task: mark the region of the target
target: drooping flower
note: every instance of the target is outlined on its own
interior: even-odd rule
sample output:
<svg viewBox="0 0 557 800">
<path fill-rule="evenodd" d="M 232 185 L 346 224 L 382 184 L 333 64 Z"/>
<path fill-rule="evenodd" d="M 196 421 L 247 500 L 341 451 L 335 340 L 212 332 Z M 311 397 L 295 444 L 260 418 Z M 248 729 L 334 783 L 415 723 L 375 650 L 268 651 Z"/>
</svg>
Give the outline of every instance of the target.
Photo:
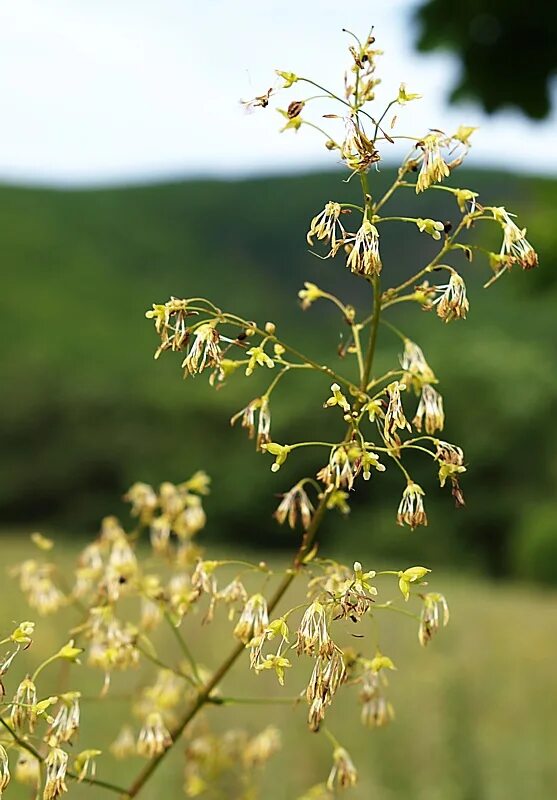
<svg viewBox="0 0 557 800">
<path fill-rule="evenodd" d="M 359 699 L 362 705 L 361 714 L 361 721 L 364 726 L 370 728 L 385 727 L 394 717 L 394 710 L 392 705 L 385 696 L 383 689 L 387 682 L 386 678 L 380 673 L 383 669 L 395 669 L 390 659 L 384 662 L 384 657 L 376 658 L 372 660 L 362 660 L 364 668 L 361 678 L 361 687 L 359 695 Z"/>
<path fill-rule="evenodd" d="M 465 319 L 469 310 L 469 304 L 466 293 L 466 287 L 463 279 L 456 271 L 452 270 L 448 284 L 437 286 L 435 287 L 440 296 L 433 301 L 433 305 L 437 305 L 437 315 L 447 323 L 455 319 Z"/>
<path fill-rule="evenodd" d="M 438 439 L 435 457 L 439 464 L 439 481 L 442 489 L 449 478 L 452 492 L 457 507 L 461 507 L 465 505 L 464 495 L 460 487 L 459 479 L 459 475 L 467 471 L 464 465 L 464 455 L 461 448 Z"/>
<path fill-rule="evenodd" d="M 245 766 L 251 768 L 263 765 L 273 755 L 280 749 L 281 743 L 281 737 L 280 732 L 275 726 L 269 726 L 247 743 L 243 751 L 242 758 Z"/>
<path fill-rule="evenodd" d="M 94 778 L 96 771 L 96 758 L 103 752 L 97 749 L 86 749 L 79 753 L 74 760 L 74 768 L 77 774 L 77 778 L 78 782 L 83 781 L 89 772 L 90 777 Z"/>
<path fill-rule="evenodd" d="M 256 594 L 251 596 L 247 602 L 233 631 L 234 636 L 245 644 L 249 643 L 251 639 L 262 634 L 269 622 L 266 599 L 260 594 Z"/>
<path fill-rule="evenodd" d="M 429 384 L 424 384 L 416 413 L 412 423 L 418 431 L 422 431 L 422 426 L 425 417 L 425 429 L 427 434 L 432 435 L 436 430 L 443 431 L 445 417 L 443 407 L 443 399 L 440 393 Z"/>
<path fill-rule="evenodd" d="M 379 234 L 377 228 L 365 217 L 359 230 L 355 234 L 349 235 L 344 242 L 351 248 L 346 263 L 346 265 L 353 273 L 366 276 L 376 276 L 380 274 L 382 268 L 382 264 L 379 251 Z"/>
<path fill-rule="evenodd" d="M 37 693 L 35 684 L 28 675 L 20 683 L 15 693 L 13 700 L 10 717 L 13 728 L 17 731 L 22 731 L 26 725 L 30 733 L 33 733 L 37 716 L 35 708 L 37 701 Z"/>
<path fill-rule="evenodd" d="M 353 172 L 366 173 L 372 165 L 380 160 L 380 156 L 372 141 L 366 135 L 361 126 L 357 123 L 353 117 L 348 117 L 346 120 L 346 132 L 344 141 L 341 147 L 341 155 L 349 169 Z"/>
<path fill-rule="evenodd" d="M 421 525 L 426 527 L 428 523 L 423 501 L 424 491 L 420 486 L 411 480 L 407 485 L 403 492 L 402 498 L 398 508 L 397 519 L 397 523 L 401 526 L 407 525 L 412 529 Z"/>
<path fill-rule="evenodd" d="M 114 757 L 120 760 L 128 758 L 136 753 L 136 743 L 132 728 L 128 725 L 124 725 L 114 741 L 110 746 L 110 751 Z"/>
<path fill-rule="evenodd" d="M 197 312 L 188 311 L 186 299 L 172 298 L 164 304 L 153 304 L 152 309 L 145 313 L 146 318 L 154 320 L 156 332 L 161 337 L 161 343 L 155 353 L 155 360 L 159 357 L 161 353 L 169 349 L 173 351 L 182 351 L 188 342 L 189 332 L 186 322 L 187 318 Z"/>
<path fill-rule="evenodd" d="M 0 799 L 2 796 L 3 792 L 9 784 L 11 775 L 10 777 L 8 755 L 3 745 L 0 745 Z"/>
<path fill-rule="evenodd" d="M 269 400 L 267 394 L 253 400 L 243 409 L 242 409 L 231 418 L 230 423 L 232 426 L 241 418 L 241 426 L 247 430 L 249 438 L 254 438 L 256 431 L 256 414 L 258 414 L 256 445 L 257 450 L 261 451 L 263 444 L 268 444 L 271 440 L 270 436 L 271 416 Z"/>
<path fill-rule="evenodd" d="M 311 220 L 310 227 L 306 237 L 308 244 L 313 247 L 313 237 L 321 241 L 325 241 L 330 244 L 331 249 L 327 257 L 334 257 L 344 242 L 346 232 L 340 220 L 342 209 L 341 205 L 337 202 L 329 201 L 325 206 L 323 210 Z"/>
<path fill-rule="evenodd" d="M 410 425 L 405 416 L 400 394 L 406 389 L 406 385 L 398 381 L 394 381 L 386 387 L 389 401 L 387 410 L 385 414 L 383 431 L 386 442 L 390 445 L 395 446 L 400 446 L 400 438 L 396 430 L 410 429 Z"/>
<path fill-rule="evenodd" d="M 343 789 L 352 787 L 356 785 L 358 781 L 358 774 L 349 754 L 343 747 L 337 746 L 333 753 L 333 765 L 327 783 L 327 787 L 331 792 L 337 788 Z"/>
<path fill-rule="evenodd" d="M 164 723 L 161 715 L 157 711 L 149 714 L 139 734 L 136 747 L 138 755 L 148 758 L 153 758 L 163 753 L 166 749 L 172 745 L 172 739 L 170 734 Z"/>
<path fill-rule="evenodd" d="M 309 705 L 308 724 L 311 730 L 317 731 L 325 715 L 326 710 L 330 705 L 338 689 L 346 677 L 346 670 L 342 653 L 339 648 L 335 647 L 330 656 L 318 656 L 306 691 L 306 698 Z"/>
<path fill-rule="evenodd" d="M 203 323 L 196 328 L 194 332 L 194 340 L 185 359 L 182 363 L 186 375 L 193 375 L 201 373 L 206 368 L 211 368 L 218 367 L 222 358 L 222 354 L 219 345 L 220 337 L 213 323 Z"/>
<path fill-rule="evenodd" d="M 80 708 L 79 704 L 80 692 L 74 691 L 59 696 L 60 706 L 57 713 L 49 727 L 48 732 L 49 741 L 59 744 L 63 742 L 69 742 L 79 729 L 80 717 Z"/>
<path fill-rule="evenodd" d="M 314 512 L 314 508 L 302 484 L 298 483 L 283 495 L 281 501 L 274 514 L 275 519 L 282 525 L 288 519 L 289 526 L 293 529 L 300 518 L 304 531 L 308 528 Z"/>
<path fill-rule="evenodd" d="M 402 383 L 406 386 L 412 385 L 417 394 L 424 384 L 429 384 L 437 382 L 435 375 L 428 363 L 421 348 L 414 342 L 407 338 L 404 339 L 404 351 L 400 358 L 401 366 L 405 373 Z"/>
<path fill-rule="evenodd" d="M 247 601 L 248 595 L 244 585 L 237 577 L 230 582 L 221 590 L 217 594 L 217 598 L 219 601 L 223 601 L 228 608 L 228 617 L 230 621 L 234 618 L 236 611 L 235 606 L 239 606 L 243 607 Z"/>
<path fill-rule="evenodd" d="M 148 524 L 152 519 L 154 513 L 158 505 L 158 498 L 156 492 L 149 484 L 142 482 L 135 482 L 128 490 L 123 499 L 127 502 L 131 504 L 131 512 L 132 516 L 138 517 L 142 524 Z"/>
<path fill-rule="evenodd" d="M 316 475 L 317 479 L 322 482 L 329 488 L 339 489 L 340 487 L 345 486 L 351 490 L 354 482 L 354 469 L 345 446 L 338 446 L 333 449 L 330 455 L 328 464 L 323 467 Z"/>
<path fill-rule="evenodd" d="M 468 189 L 455 189 L 454 194 L 459 208 L 462 213 L 469 211 L 473 213 L 476 207 L 476 200 L 478 196 L 478 193 Z M 468 203 L 470 204 L 470 208 L 468 210 Z"/>
<path fill-rule="evenodd" d="M 449 622 L 449 609 L 445 597 L 439 593 L 427 593 L 423 598 L 423 602 L 418 633 L 419 643 L 425 647 L 429 642 L 433 636 L 439 629 L 442 623 L 444 628 Z"/>
<path fill-rule="evenodd" d="M 443 158 L 440 151 L 440 146 L 443 135 L 439 132 L 433 132 L 425 137 L 417 145 L 423 152 L 420 172 L 416 184 L 416 194 L 425 190 L 434 183 L 439 183 L 450 174 L 450 170 Z"/>
<path fill-rule="evenodd" d="M 511 218 L 511 216 L 504 207 L 495 207 L 491 209 L 495 219 L 500 223 L 503 230 L 503 240 L 500 252 L 500 256 L 509 256 L 518 262 L 524 270 L 532 269 L 538 265 L 538 255 L 532 246 L 526 238 L 526 228 L 520 229 Z"/>
<path fill-rule="evenodd" d="M 55 800 L 68 790 L 65 781 L 69 755 L 64 751 L 57 747 L 50 749 L 44 763 L 46 768 L 46 778 L 43 796 L 43 800 Z"/>
<path fill-rule="evenodd" d="M 310 656 L 329 656 L 333 653 L 335 646 L 330 637 L 328 632 L 326 614 L 324 607 L 318 601 L 314 601 L 306 610 L 303 615 L 297 631 L 296 646 L 296 650 L 298 654 L 304 653 Z"/>
</svg>

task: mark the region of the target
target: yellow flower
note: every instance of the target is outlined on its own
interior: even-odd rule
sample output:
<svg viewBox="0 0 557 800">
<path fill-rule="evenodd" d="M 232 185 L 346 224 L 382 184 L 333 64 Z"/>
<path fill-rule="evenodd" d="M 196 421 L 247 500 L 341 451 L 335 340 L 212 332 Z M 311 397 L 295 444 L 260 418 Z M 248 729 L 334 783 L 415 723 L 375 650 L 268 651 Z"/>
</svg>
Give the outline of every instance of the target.
<svg viewBox="0 0 557 800">
<path fill-rule="evenodd" d="M 275 654 L 269 654 L 254 667 L 257 672 L 264 670 L 274 670 L 277 676 L 280 686 L 284 685 L 285 670 L 292 666 L 288 658 Z"/>
<path fill-rule="evenodd" d="M 433 220 L 428 218 L 425 219 L 421 218 L 416 218 L 416 224 L 419 230 L 428 234 L 435 240 L 439 240 L 444 230 L 444 225 L 442 222 Z"/>
<path fill-rule="evenodd" d="M 286 71 L 276 70 L 277 75 L 284 81 L 284 86 L 281 88 L 289 88 L 300 79 L 298 77 L 295 73 Z"/>
<path fill-rule="evenodd" d="M 420 99 L 423 95 L 415 93 L 410 93 L 407 91 L 405 83 L 401 83 L 399 89 L 397 101 L 401 106 L 408 102 L 415 100 Z"/>
<path fill-rule="evenodd" d="M 246 376 L 252 375 L 257 365 L 272 368 L 275 366 L 274 362 L 264 351 L 262 346 L 254 346 L 247 350 L 247 354 L 249 357 L 248 365 L 245 372 Z"/>
<path fill-rule="evenodd" d="M 336 383 L 332 383 L 331 388 L 332 396 L 325 401 L 324 408 L 338 406 L 346 413 L 350 413 L 351 407 L 346 397 L 341 391 L 340 386 Z"/>
<path fill-rule="evenodd" d="M 410 583 L 419 582 L 432 570 L 421 566 L 415 566 L 417 567 L 412 567 L 398 573 L 399 581 L 399 588 L 406 602 L 409 598 L 410 594 Z"/>
</svg>

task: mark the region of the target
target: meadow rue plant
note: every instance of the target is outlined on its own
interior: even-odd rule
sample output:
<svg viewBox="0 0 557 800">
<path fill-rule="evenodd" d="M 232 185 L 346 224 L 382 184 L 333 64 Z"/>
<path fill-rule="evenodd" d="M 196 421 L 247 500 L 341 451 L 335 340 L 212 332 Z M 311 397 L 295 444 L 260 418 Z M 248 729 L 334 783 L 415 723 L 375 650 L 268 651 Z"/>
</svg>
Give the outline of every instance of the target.
<svg viewBox="0 0 557 800">
<path fill-rule="evenodd" d="M 289 568 L 278 574 L 265 562 L 206 558 L 197 540 L 206 522 L 204 503 L 211 482 L 203 471 L 180 484 L 163 483 L 158 489 L 138 481 L 125 494 L 135 523 L 129 531 L 115 517 L 104 518 L 98 536 L 81 551 L 73 577 L 56 566 L 52 541 L 34 532 L 31 538 L 38 552 L 12 571 L 31 607 L 40 617 L 72 607 L 80 615 L 66 636 L 30 674 L 17 668 L 41 630 L 34 621 L 22 620 L 0 642 L 1 736 L 0 749 L 0 795 L 7 790 L 11 774 L 45 800 L 60 798 L 81 781 L 128 799 L 140 795 L 157 768 L 176 746 L 184 755 L 184 792 L 187 797 L 219 796 L 255 798 L 261 769 L 281 747 L 281 736 L 271 719 L 263 731 L 213 731 L 202 711 L 222 705 L 287 702 L 295 714 L 305 713 L 309 729 L 325 736 L 331 747 L 331 768 L 318 785 L 300 789 L 304 798 L 330 798 L 357 783 L 358 772 L 349 751 L 350 742 L 339 743 L 327 723 L 330 708 L 341 696 L 344 713 L 359 717 L 364 728 L 383 727 L 395 718 L 388 692 L 389 678 L 398 668 L 362 623 L 371 616 L 377 622 L 387 608 L 415 619 L 417 641 L 425 647 L 450 618 L 445 596 L 428 588 L 430 569 L 406 564 L 378 572 L 357 560 L 347 565 L 320 554 L 318 532 L 328 512 L 349 513 L 351 498 L 366 481 L 380 482 L 387 469 L 401 474 L 400 498 L 393 498 L 393 518 L 408 530 L 427 525 L 426 492 L 412 477 L 407 455 L 428 459 L 441 487 L 449 486 L 457 507 L 465 505 L 460 480 L 466 468 L 462 447 L 438 438 L 446 423 L 439 381 L 420 346 L 386 319 L 389 308 L 404 302 L 409 318 L 414 309 L 433 312 L 431 325 L 465 320 L 470 307 L 461 268 L 481 249 L 468 240 L 470 229 L 480 222 L 499 228 L 502 240 L 499 252 L 486 252 L 491 284 L 516 266 L 527 271 L 537 265 L 537 255 L 513 216 L 503 207 L 482 205 L 475 191 L 449 184 L 469 149 L 474 128 L 462 126 L 452 134 L 437 130 L 398 134 L 398 116 L 421 97 L 402 84 L 385 108 L 376 108 L 378 50 L 372 34 L 362 41 L 350 33 L 349 66 L 338 94 L 294 72 L 279 71 L 275 85 L 244 105 L 250 110 L 267 108 L 287 90 L 296 94 L 279 109 L 285 131 L 317 133 L 325 137 L 325 147 L 347 168 L 346 180 L 360 185 L 359 202 L 332 199 L 309 220 L 306 243 L 322 258 L 351 272 L 369 301 L 361 313 L 328 290 L 306 281 L 298 294 L 304 312 L 318 302 L 329 302 L 351 337 L 342 350 L 344 369 L 310 358 L 277 333 L 276 323 L 247 320 L 201 297 L 173 298 L 146 311 L 159 339 L 155 358 L 169 351 L 180 353 L 185 378 L 207 374 L 211 387 L 222 388 L 231 379 L 246 381 L 246 405 L 231 415 L 231 424 L 239 423 L 276 476 L 281 499 L 273 515 L 278 523 L 300 533 Z M 314 412 L 321 417 L 326 440 L 297 441 L 274 436 L 272 411 L 284 380 L 303 380 L 305 370 L 321 376 Z M 88 716 L 79 676 L 88 670 L 98 673 L 96 702 L 110 700 L 114 674 L 129 673 L 129 712 L 124 726 L 120 719 L 109 740 L 80 751 L 77 744 Z M 408 279 L 391 286 L 389 264 L 380 244 L 384 225 L 408 225 L 436 243 L 437 252 L 427 264 L 410 265 Z M 434 219 L 382 213 L 398 193 L 410 190 L 418 204 L 423 191 L 451 193 L 461 218 L 454 226 Z M 220 685 L 238 660 L 254 675 L 275 675 L 280 694 L 269 697 L 224 696 Z M 219 652 L 229 643 L 220 664 L 200 663 L 189 619 L 213 626 L 220 608 L 225 612 L 216 632 Z M 390 187 L 380 196 L 375 189 L 375 171 L 396 138 L 410 146 Z M 101 778 L 108 759 L 140 756 L 146 761 L 126 787 Z M 313 474 L 301 475 L 290 488 L 279 481 L 286 460 L 295 467 L 300 447 L 316 453 Z M 394 340 L 392 369 L 376 375 L 375 354 L 380 330 Z M 44 679 L 55 664 L 65 662 L 64 685 L 52 696 Z M 288 607 L 286 594 L 295 580 L 305 583 L 305 602 Z M 305 678 L 301 686 L 290 671 L 296 659 L 304 668 Z M 310 115 L 317 101 L 331 105 L 318 121 Z M 263 393 L 249 393 L 254 374 L 267 386 Z M 344 431 L 338 438 L 332 433 L 335 419 Z M 133 675 L 142 666 L 141 680 Z"/>
</svg>

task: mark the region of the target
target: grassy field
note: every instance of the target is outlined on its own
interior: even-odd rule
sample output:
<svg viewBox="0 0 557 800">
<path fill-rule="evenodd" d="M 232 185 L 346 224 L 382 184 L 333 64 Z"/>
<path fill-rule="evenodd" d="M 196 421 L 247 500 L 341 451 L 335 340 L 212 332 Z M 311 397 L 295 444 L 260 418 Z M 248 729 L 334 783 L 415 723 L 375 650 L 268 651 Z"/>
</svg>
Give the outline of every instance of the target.
<svg viewBox="0 0 557 800">
<path fill-rule="evenodd" d="M 388 612 L 378 612 L 382 648 L 400 667 L 390 680 L 389 693 L 396 710 L 396 720 L 390 727 L 373 732 L 361 727 L 355 690 L 343 688 L 326 720 L 330 729 L 350 751 L 360 771 L 361 783 L 346 797 L 379 800 L 516 800 L 554 797 L 557 785 L 557 730 L 555 670 L 557 643 L 552 635 L 557 621 L 557 594 L 511 584 L 494 585 L 479 580 L 442 574 L 431 581 L 431 585 L 447 594 L 451 605 L 451 625 L 424 650 L 418 646 L 416 622 Z M 331 747 L 325 736 L 306 731 L 304 704 L 266 707 L 245 705 L 208 709 L 206 719 L 221 728 L 244 726 L 253 733 L 273 721 L 283 730 L 283 747 L 262 779 L 262 797 L 278 800 L 297 798 L 304 789 L 328 776 Z M 53 667 L 40 684 L 41 696 L 72 687 L 74 678 L 84 690 L 82 731 L 74 750 L 97 746 L 105 751 L 117 732 L 126 713 L 127 698 L 152 679 L 155 668 L 148 663 L 138 671 L 117 676 L 106 701 L 97 699 L 103 678 L 85 666 L 71 668 L 71 674 Z M 260 697 L 280 694 L 294 697 L 308 679 L 309 661 L 298 663 L 289 673 L 285 689 L 280 691 L 272 675 L 253 676 L 244 657 L 220 688 L 225 695 Z M 194 652 L 206 667 L 215 666 L 231 647 L 230 629 L 220 616 L 212 627 L 199 627 L 199 617 L 187 621 L 184 628 Z M 62 615 L 39 620 L 34 645 L 24 657 L 29 669 L 67 640 L 67 629 L 79 622 L 79 611 L 70 608 Z M 145 800 L 181 797 L 183 746 L 179 743 L 144 794 Z M 10 631 L 14 620 L 33 618 L 12 579 L 7 579 L 1 611 L 1 631 Z M 142 762 L 122 766 L 106 751 L 99 762 L 98 776 L 127 785 Z M 3 563 L 7 566 L 30 554 L 24 540 L 3 540 Z M 365 621 L 358 630 L 364 636 L 353 645 L 363 651 L 374 651 L 377 641 L 377 624 Z M 14 691 L 24 666 L 11 669 L 5 680 L 8 698 Z M 172 643 L 159 649 L 160 658 L 176 663 L 178 655 Z M 69 570 L 76 551 L 68 544 L 62 555 L 62 572 Z M 74 797 L 100 797 L 102 792 L 84 786 L 71 791 Z M 30 793 L 13 783 L 6 796 L 27 799 Z M 293 589 L 289 605 L 301 599 L 300 589 Z"/>
</svg>

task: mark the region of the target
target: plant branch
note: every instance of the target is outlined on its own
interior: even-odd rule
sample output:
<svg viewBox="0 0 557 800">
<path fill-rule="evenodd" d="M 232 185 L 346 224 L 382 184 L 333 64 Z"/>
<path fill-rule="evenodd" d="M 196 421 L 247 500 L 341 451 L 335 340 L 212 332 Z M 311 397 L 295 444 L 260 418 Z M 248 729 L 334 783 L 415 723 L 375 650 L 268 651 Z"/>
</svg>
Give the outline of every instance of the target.
<svg viewBox="0 0 557 800">
<path fill-rule="evenodd" d="M 67 776 L 77 781 L 112 791 L 121 795 L 122 799 L 128 798 L 128 794 L 125 789 L 109 782 L 94 778 L 85 777 L 81 778 L 78 774 L 70 770 L 66 771 Z M 46 760 L 37 749 L 18 734 L 10 724 L 0 717 L 0 723 L 9 733 L 19 747 L 25 750 L 35 757 L 41 764 Z"/>
<path fill-rule="evenodd" d="M 242 643 L 238 643 L 226 659 L 203 687 L 198 690 L 198 694 L 189 707 L 180 721 L 169 731 L 174 745 L 189 723 L 205 705 L 211 701 L 211 694 L 244 651 L 246 646 Z M 273 611 L 280 601 L 303 566 L 305 556 L 309 553 L 326 510 L 327 497 L 323 495 L 315 512 L 310 525 L 304 535 L 291 567 L 277 588 L 268 605 L 269 613 Z M 136 797 L 172 747 L 152 758 L 140 772 L 128 791 L 123 794 L 121 798 L 132 798 Z"/>
</svg>

